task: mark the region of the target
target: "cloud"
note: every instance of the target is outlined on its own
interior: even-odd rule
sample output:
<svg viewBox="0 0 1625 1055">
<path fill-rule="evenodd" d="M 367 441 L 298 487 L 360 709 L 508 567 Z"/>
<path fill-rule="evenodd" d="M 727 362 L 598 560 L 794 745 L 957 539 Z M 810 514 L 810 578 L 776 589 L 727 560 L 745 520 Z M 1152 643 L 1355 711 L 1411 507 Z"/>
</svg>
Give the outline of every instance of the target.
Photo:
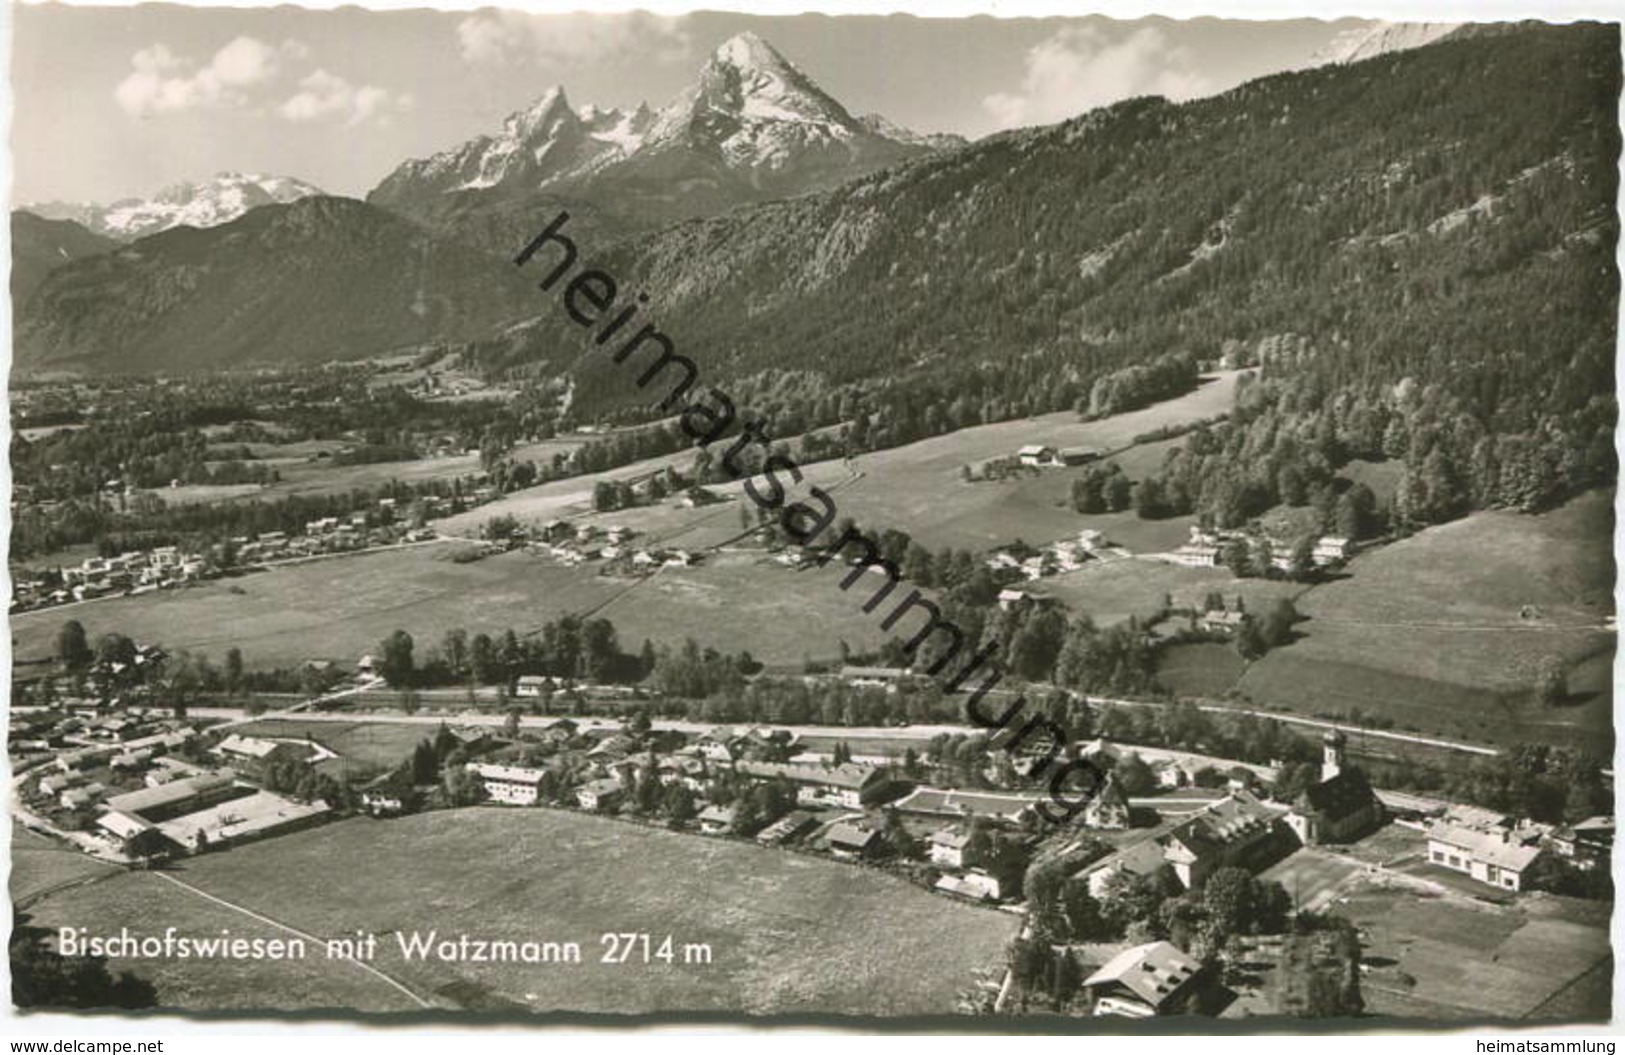
<svg viewBox="0 0 1625 1055">
<path fill-rule="evenodd" d="M 1196 68 L 1195 53 L 1188 47 L 1172 44 L 1161 30 L 1142 26 L 1121 39 L 1092 26 L 1066 27 L 1028 51 L 1020 93 L 998 93 L 984 97 L 983 106 L 1004 128 L 1060 121 L 1090 109 L 1135 96 L 1160 95 L 1178 101 L 1214 91 L 1214 84 Z"/>
<path fill-rule="evenodd" d="M 688 53 L 688 38 L 683 18 L 647 14 L 542 16 L 507 10 L 479 12 L 461 20 L 455 28 L 464 61 L 474 65 L 509 66 L 535 63 L 568 64 L 596 61 L 618 52 L 642 53 L 662 62 L 683 57 Z"/>
<path fill-rule="evenodd" d="M 351 126 L 374 120 L 385 123 L 393 113 L 408 111 L 412 105 L 412 96 L 394 94 L 374 85 L 354 86 L 347 79 L 319 68 L 299 81 L 299 91 L 277 106 L 277 114 L 289 122 L 302 123 L 336 118 Z"/>
<path fill-rule="evenodd" d="M 132 71 L 114 90 L 115 101 L 131 116 L 142 117 L 192 109 L 233 108 L 249 105 L 256 90 L 278 79 L 286 62 L 308 54 L 303 45 L 290 41 L 278 48 L 251 37 L 239 36 L 218 50 L 207 63 L 193 69 L 161 43 L 135 53 L 131 60 Z"/>
<path fill-rule="evenodd" d="M 131 70 L 112 93 L 117 104 L 132 117 L 145 118 L 194 110 L 235 110 L 273 114 L 297 123 L 335 118 L 350 126 L 374 119 L 382 121 L 411 105 L 410 96 L 397 95 L 375 85 L 356 86 L 344 78 L 319 68 L 313 70 L 310 47 L 293 39 L 274 46 L 252 37 L 240 36 L 225 44 L 202 65 L 177 56 L 161 42 L 132 55 Z"/>
</svg>

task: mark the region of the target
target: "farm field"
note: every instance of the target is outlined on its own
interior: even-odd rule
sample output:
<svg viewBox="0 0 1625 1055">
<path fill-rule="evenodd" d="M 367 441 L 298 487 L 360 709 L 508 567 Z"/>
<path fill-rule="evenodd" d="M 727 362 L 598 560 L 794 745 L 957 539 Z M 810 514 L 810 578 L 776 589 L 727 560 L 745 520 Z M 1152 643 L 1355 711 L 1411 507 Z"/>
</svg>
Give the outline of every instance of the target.
<svg viewBox="0 0 1625 1055">
<path fill-rule="evenodd" d="M 437 1006 L 518 1007 L 534 1011 L 629 1013 L 682 1010 L 762 1014 L 821 1011 L 873 1015 L 950 1013 L 957 993 L 977 971 L 997 963 L 1020 921 L 1007 914 L 954 904 L 884 874 L 824 860 L 552 810 L 476 808 L 412 816 L 389 822 L 356 819 L 183 862 L 173 874 L 207 893 L 315 935 L 339 937 L 361 929 L 381 935 L 374 965 Z M 160 878 L 136 873 L 42 905 L 41 919 L 94 918 L 104 930 L 176 917 L 205 930 L 196 907 L 166 897 L 147 904 Z M 580 964 L 528 965 L 404 960 L 393 936 L 395 930 L 515 940 L 579 942 Z M 647 932 L 711 947 L 711 964 L 600 963 L 602 932 Z M 167 1005 L 178 990 L 195 1009 L 237 1006 L 238 979 L 211 977 L 218 968 L 164 964 L 155 980 Z M 257 979 L 261 1007 L 274 986 L 274 1006 L 315 1006 L 298 977 L 270 973 Z M 371 981 L 352 966 L 334 964 L 328 973 L 348 970 L 356 981 Z M 346 881 L 333 882 L 339 861 Z"/>
<path fill-rule="evenodd" d="M 1613 611 L 1612 511 L 1607 495 L 1594 492 L 1538 517 L 1491 511 L 1426 530 L 1409 539 L 1362 554 L 1350 563 L 1350 577 L 1307 590 L 1296 603 L 1308 620 L 1299 625 L 1301 640 L 1256 662 L 1241 679 L 1240 690 L 1257 702 L 1324 713 L 1360 711 L 1393 719 L 1395 726 L 1512 744 L 1521 740 L 1585 744 L 1605 751 L 1611 735 L 1611 694 L 1608 677 L 1616 636 L 1604 624 Z M 1532 687 L 1539 662 L 1554 654 L 1571 664 L 1568 703 L 1546 710 L 1533 699 Z"/>
<path fill-rule="evenodd" d="M 1135 436 L 1166 426 L 1211 417 L 1229 411 L 1238 372 L 1210 376 L 1198 389 L 1184 396 L 1098 421 L 1082 423 L 1074 412 L 1062 412 L 980 426 L 853 458 L 855 480 L 839 460 L 802 466 L 807 481 L 831 491 L 840 513 L 866 526 L 903 529 L 929 549 L 951 546 L 980 550 L 1020 538 L 1033 543 L 1073 536 L 1084 527 L 1105 526 L 1123 531 L 1155 531 L 1159 549 L 1184 539 L 1189 522 L 1171 521 L 1144 527 L 1130 513 L 1098 526 L 1071 510 L 1067 501 L 1078 468 L 1042 470 L 1037 477 L 966 484 L 961 477 L 962 466 L 1013 453 L 1023 445 L 1088 446 L 1111 451 L 1131 444 Z M 448 534 L 473 535 L 489 518 L 507 513 L 527 523 L 589 509 L 593 484 L 601 479 L 636 479 L 667 465 L 688 466 L 694 454 L 685 451 L 606 472 L 531 488 L 436 525 Z M 1158 464 L 1173 441 L 1157 441 L 1135 459 L 1141 469 Z M 646 509 L 616 513 L 616 520 L 641 531 Z M 719 493 L 738 494 L 742 483 L 715 486 Z"/>
<path fill-rule="evenodd" d="M 1351 920 L 1364 932 L 1364 960 L 1370 967 L 1361 984 L 1368 1012 L 1382 1015 L 1455 1019 L 1567 1018 L 1571 1020 L 1606 1021 L 1609 1016 L 1609 984 L 1595 985 L 1597 972 L 1612 980 L 1607 905 L 1541 895 L 1522 895 L 1514 905 L 1498 906 L 1451 896 L 1431 896 L 1408 887 L 1363 884 L 1331 908 Z"/>
<path fill-rule="evenodd" d="M 636 650 L 643 640 L 680 643 L 686 635 L 724 651 L 750 650 L 763 663 L 798 667 L 804 658 L 832 659 L 843 640 L 860 653 L 884 641 L 877 616 L 863 613 L 858 586 L 847 596 L 838 587 L 844 568 L 794 572 L 747 554 L 723 554 L 698 567 L 665 569 L 642 581 L 599 576 L 594 566 L 566 567 L 547 558 L 518 551 L 463 564 L 448 559 L 454 546 L 425 546 L 382 551 L 296 565 L 197 586 L 15 616 L 11 622 L 18 658 L 48 656 L 64 619 L 77 618 L 92 637 L 118 630 L 167 647 L 219 655 L 235 644 L 253 667 L 291 666 L 315 657 L 354 661 L 398 627 L 412 633 L 422 651 L 437 644 L 447 629 L 527 632 L 565 614 L 601 615 L 614 621 L 624 649 Z"/>
<path fill-rule="evenodd" d="M 160 488 L 151 493 L 170 504 L 190 504 L 248 498 L 273 501 L 293 496 L 319 496 L 377 487 L 390 482 L 419 483 L 468 476 L 482 472 L 478 454 L 460 454 L 357 465 L 337 465 L 326 459 L 314 460 L 317 453 L 337 451 L 348 444 L 331 440 L 314 440 L 283 444 L 262 443 L 246 444 L 260 463 L 277 468 L 282 480 L 266 485 L 190 485 L 177 488 Z M 512 453 L 517 460 L 531 460 L 547 465 L 557 453 L 565 453 L 595 438 L 587 435 L 571 435 L 519 446 Z M 221 455 L 237 446 L 229 444 L 219 448 Z"/>
</svg>

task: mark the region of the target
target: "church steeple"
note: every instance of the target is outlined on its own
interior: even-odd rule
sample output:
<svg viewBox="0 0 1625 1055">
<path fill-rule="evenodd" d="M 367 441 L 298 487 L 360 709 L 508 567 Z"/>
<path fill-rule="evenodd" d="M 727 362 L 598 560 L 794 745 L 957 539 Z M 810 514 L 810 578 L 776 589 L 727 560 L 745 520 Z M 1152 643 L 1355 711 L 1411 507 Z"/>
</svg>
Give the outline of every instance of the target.
<svg viewBox="0 0 1625 1055">
<path fill-rule="evenodd" d="M 1330 781 L 1343 771 L 1345 759 L 1346 737 L 1340 730 L 1333 729 L 1323 736 L 1323 760 L 1321 772 L 1321 782 Z"/>
</svg>

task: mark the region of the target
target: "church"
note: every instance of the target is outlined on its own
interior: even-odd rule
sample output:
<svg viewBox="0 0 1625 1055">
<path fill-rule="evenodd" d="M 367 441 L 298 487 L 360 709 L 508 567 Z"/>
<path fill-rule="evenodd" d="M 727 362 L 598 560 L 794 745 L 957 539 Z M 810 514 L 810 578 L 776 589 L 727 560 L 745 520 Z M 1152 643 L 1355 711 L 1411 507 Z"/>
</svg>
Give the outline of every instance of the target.
<svg viewBox="0 0 1625 1055">
<path fill-rule="evenodd" d="M 1323 737 L 1323 759 L 1320 781 L 1299 794 L 1286 818 L 1286 823 L 1304 845 L 1315 845 L 1347 843 L 1366 834 L 1380 825 L 1384 818 L 1383 807 L 1376 797 L 1364 773 L 1346 766 L 1346 737 L 1340 730 L 1331 730 Z"/>
</svg>

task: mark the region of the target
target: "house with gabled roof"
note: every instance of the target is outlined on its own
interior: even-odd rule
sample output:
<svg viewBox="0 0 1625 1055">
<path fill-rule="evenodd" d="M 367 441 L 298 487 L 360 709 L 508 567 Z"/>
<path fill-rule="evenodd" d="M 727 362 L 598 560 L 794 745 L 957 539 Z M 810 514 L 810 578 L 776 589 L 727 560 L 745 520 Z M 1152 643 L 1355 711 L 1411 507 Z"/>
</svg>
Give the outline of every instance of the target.
<svg viewBox="0 0 1625 1055">
<path fill-rule="evenodd" d="M 858 809 L 882 799 L 894 784 L 886 769 L 855 763 L 827 764 L 755 762 L 742 760 L 735 765 L 736 772 L 760 779 L 784 778 L 797 786 L 797 803 L 804 805 L 821 805 Z"/>
<path fill-rule="evenodd" d="M 1199 887 L 1212 872 L 1224 867 L 1243 867 L 1256 872 L 1268 864 L 1278 849 L 1276 813 L 1248 793 L 1238 792 L 1226 796 L 1171 829 L 1157 840 L 1163 849 L 1164 858 L 1187 889 Z"/>
<path fill-rule="evenodd" d="M 1139 1018 L 1185 1013 L 1197 1010 L 1201 988 L 1206 975 L 1198 962 L 1167 941 L 1158 941 L 1125 949 L 1113 957 L 1083 982 L 1083 989 L 1093 997 L 1093 1015 Z"/>
<path fill-rule="evenodd" d="M 964 852 L 970 841 L 969 832 L 950 827 L 937 830 L 927 838 L 927 851 L 929 860 L 934 864 L 951 868 L 964 868 L 966 864 Z"/>
<path fill-rule="evenodd" d="M 880 831 L 849 822 L 840 822 L 832 826 L 826 837 L 827 845 L 834 856 L 844 859 L 862 859 L 876 854 L 881 846 Z"/>
</svg>

